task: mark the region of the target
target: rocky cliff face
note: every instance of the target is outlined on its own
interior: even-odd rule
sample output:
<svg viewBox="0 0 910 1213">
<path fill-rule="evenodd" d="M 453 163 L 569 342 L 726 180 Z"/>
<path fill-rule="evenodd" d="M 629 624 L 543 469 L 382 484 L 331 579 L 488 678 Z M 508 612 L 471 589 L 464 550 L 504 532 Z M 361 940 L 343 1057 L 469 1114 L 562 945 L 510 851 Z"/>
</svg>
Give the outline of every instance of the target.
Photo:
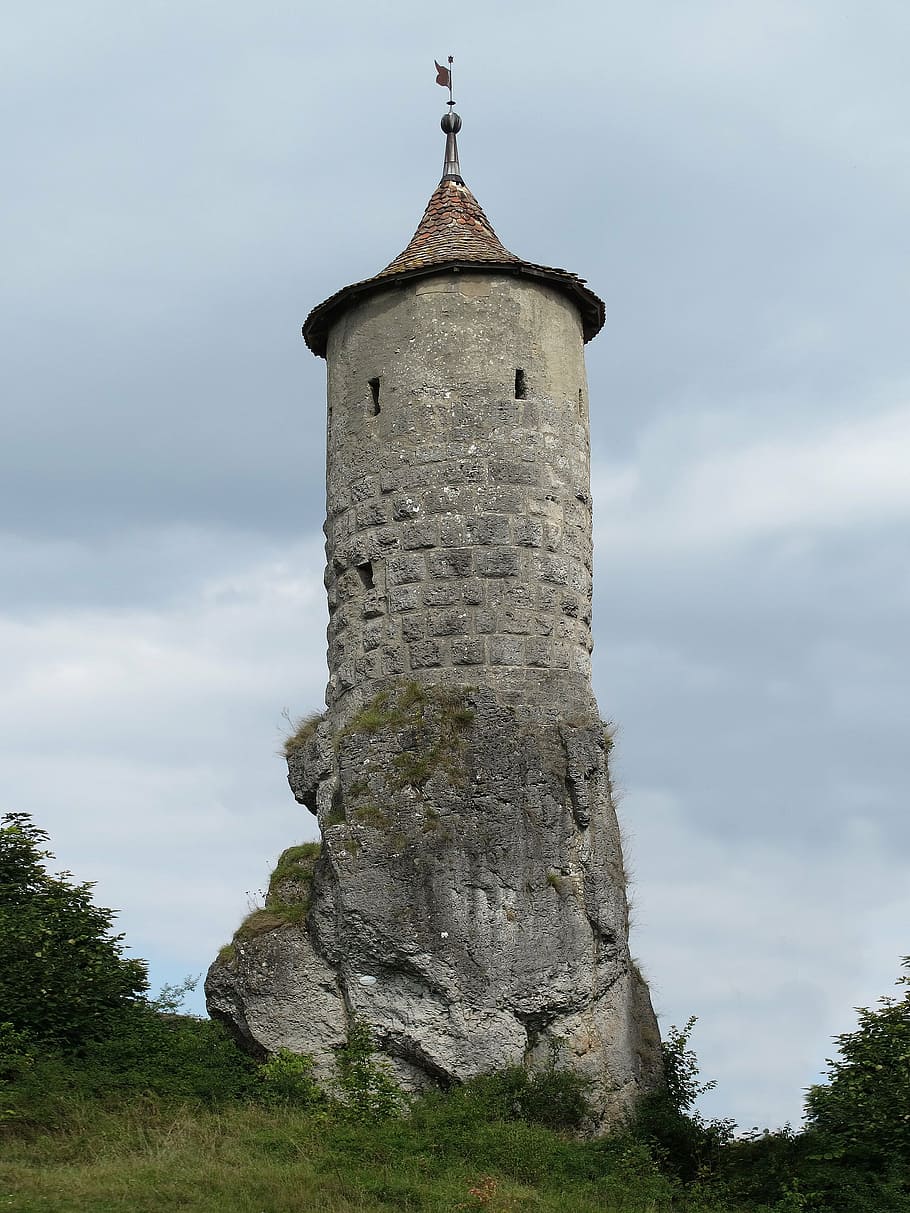
<svg viewBox="0 0 910 1213">
<path fill-rule="evenodd" d="M 317 814 L 322 840 L 317 860 L 297 849 L 278 867 L 265 909 L 213 963 L 205 983 L 209 1009 L 249 1048 L 262 1054 L 284 1047 L 314 1055 L 319 1075 L 332 1081 L 335 1053 L 355 1018 L 369 1024 L 377 1049 L 406 1090 L 454 1081 L 509 1064 L 568 1067 L 590 1078 L 599 1126 L 608 1125 L 661 1080 L 659 1036 L 646 987 L 628 953 L 625 882 L 608 768 L 609 739 L 596 716 L 563 719 L 554 711 L 503 703 L 494 691 L 399 682 L 381 692 L 344 725 L 323 718 L 290 752 L 288 778 L 297 799 Z"/>
</svg>

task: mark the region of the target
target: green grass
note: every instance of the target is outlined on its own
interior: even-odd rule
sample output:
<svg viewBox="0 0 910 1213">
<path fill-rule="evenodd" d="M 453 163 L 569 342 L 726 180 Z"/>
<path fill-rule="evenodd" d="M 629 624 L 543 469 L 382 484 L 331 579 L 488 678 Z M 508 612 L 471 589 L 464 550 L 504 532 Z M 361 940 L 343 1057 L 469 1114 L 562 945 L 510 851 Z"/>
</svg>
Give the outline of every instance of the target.
<svg viewBox="0 0 910 1213">
<path fill-rule="evenodd" d="M 316 1091 L 305 1059 L 279 1055 L 262 1068 L 237 1053 L 217 1024 L 143 1010 L 128 1016 L 119 1035 L 75 1057 L 38 1053 L 30 1064 L 9 1055 L 0 1076 L 0 1209 L 24 1213 L 309 1213 L 381 1213 L 388 1211 L 521 1213 L 910 1213 L 907 1174 L 879 1175 L 833 1163 L 821 1140 L 787 1131 L 730 1143 L 721 1122 L 706 1124 L 657 1103 L 645 1121 L 596 1141 L 571 1135 L 586 1114 L 583 1088 L 574 1076 L 558 1070 L 532 1075 L 518 1067 L 473 1079 L 463 1086 L 422 1096 L 408 1107 L 377 1086 L 371 1069 L 369 1037 L 352 1032 L 346 1047 L 349 1073 L 339 1100 Z"/>
<path fill-rule="evenodd" d="M 48 1213 L 155 1213 L 177 1209 L 190 1213 L 283 1213 L 415 1210 L 449 1213 L 456 1209 L 552 1213 L 661 1213 L 672 1208 L 709 1209 L 713 1206 L 673 1204 L 674 1188 L 635 1150 L 604 1149 L 603 1144 L 572 1142 L 542 1128 L 521 1123 L 467 1124 L 441 1114 L 438 1101 L 416 1117 L 367 1125 L 292 1109 L 237 1105 L 218 1110 L 164 1104 L 140 1097 L 117 1105 L 73 1102 L 63 1128 L 4 1141 L 0 1166 L 0 1209 Z"/>
<path fill-rule="evenodd" d="M 292 846 L 282 853 L 270 877 L 264 907 L 255 908 L 249 912 L 235 931 L 232 941 L 219 949 L 218 958 L 222 963 L 231 964 L 236 957 L 236 945 L 273 930 L 289 925 L 304 926 L 309 908 L 309 891 L 315 865 L 321 849 L 319 841 Z"/>
<path fill-rule="evenodd" d="M 283 752 L 285 757 L 291 757 L 300 750 L 304 749 L 318 727 L 325 717 L 325 712 L 314 712 L 300 718 L 293 722 L 291 733 L 286 737 L 283 743 Z"/>
</svg>

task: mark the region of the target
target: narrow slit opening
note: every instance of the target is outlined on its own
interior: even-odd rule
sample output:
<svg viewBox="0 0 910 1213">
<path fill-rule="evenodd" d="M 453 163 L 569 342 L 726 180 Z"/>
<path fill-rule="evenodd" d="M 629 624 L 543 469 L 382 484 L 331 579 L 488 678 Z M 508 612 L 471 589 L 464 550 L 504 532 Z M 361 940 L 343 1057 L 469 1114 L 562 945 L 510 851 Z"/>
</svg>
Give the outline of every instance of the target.
<svg viewBox="0 0 910 1213">
<path fill-rule="evenodd" d="M 515 380 L 514 395 L 515 399 L 526 399 L 526 378 L 524 369 L 520 368 L 516 368 L 515 375 Z"/>
<path fill-rule="evenodd" d="M 356 566 L 357 572 L 364 589 L 369 590 L 374 589 L 373 565 L 368 561 Z"/>
<path fill-rule="evenodd" d="M 380 378 L 372 378 L 368 381 L 371 393 L 372 405 L 372 412 L 374 416 L 379 414 L 381 410 L 380 401 Z"/>
<path fill-rule="evenodd" d="M 583 388 L 578 388 L 578 414 L 580 418 L 584 418 L 584 403 Z"/>
</svg>

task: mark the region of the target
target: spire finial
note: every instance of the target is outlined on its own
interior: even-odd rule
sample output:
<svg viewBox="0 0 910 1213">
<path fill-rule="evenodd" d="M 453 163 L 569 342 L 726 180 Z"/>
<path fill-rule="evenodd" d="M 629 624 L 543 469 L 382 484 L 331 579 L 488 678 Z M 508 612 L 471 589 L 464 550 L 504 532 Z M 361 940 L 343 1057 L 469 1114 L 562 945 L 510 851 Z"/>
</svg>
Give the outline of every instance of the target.
<svg viewBox="0 0 910 1213">
<path fill-rule="evenodd" d="M 442 181 L 449 180 L 464 184 L 460 170 L 456 136 L 462 125 L 462 120 L 454 110 L 453 89 L 453 56 L 449 55 L 447 59 L 449 66 L 445 67 L 434 61 L 437 69 L 436 83 L 449 89 L 448 111 L 441 120 L 441 128 L 446 135 L 446 148 Z"/>
</svg>

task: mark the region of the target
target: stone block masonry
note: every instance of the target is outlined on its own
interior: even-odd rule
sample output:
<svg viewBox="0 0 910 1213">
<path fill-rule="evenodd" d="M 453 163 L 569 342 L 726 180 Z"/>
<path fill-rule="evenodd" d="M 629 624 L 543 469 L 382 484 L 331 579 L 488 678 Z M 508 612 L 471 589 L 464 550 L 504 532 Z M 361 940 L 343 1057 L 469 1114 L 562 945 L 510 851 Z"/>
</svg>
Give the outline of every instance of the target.
<svg viewBox="0 0 910 1213">
<path fill-rule="evenodd" d="M 553 693 L 545 671 L 559 672 L 567 710 L 590 708 L 592 549 L 587 416 L 579 414 L 578 401 L 587 397 L 579 312 L 565 296 L 548 286 L 493 274 L 476 273 L 408 283 L 357 304 L 342 317 L 329 336 L 327 583 L 330 606 L 328 703 L 345 716 L 380 689 L 392 668 L 423 678 L 426 671 L 469 666 L 472 683 L 519 688 L 530 700 Z M 385 663 L 364 660 L 377 646 L 376 615 L 386 622 L 381 641 Z"/>
</svg>

